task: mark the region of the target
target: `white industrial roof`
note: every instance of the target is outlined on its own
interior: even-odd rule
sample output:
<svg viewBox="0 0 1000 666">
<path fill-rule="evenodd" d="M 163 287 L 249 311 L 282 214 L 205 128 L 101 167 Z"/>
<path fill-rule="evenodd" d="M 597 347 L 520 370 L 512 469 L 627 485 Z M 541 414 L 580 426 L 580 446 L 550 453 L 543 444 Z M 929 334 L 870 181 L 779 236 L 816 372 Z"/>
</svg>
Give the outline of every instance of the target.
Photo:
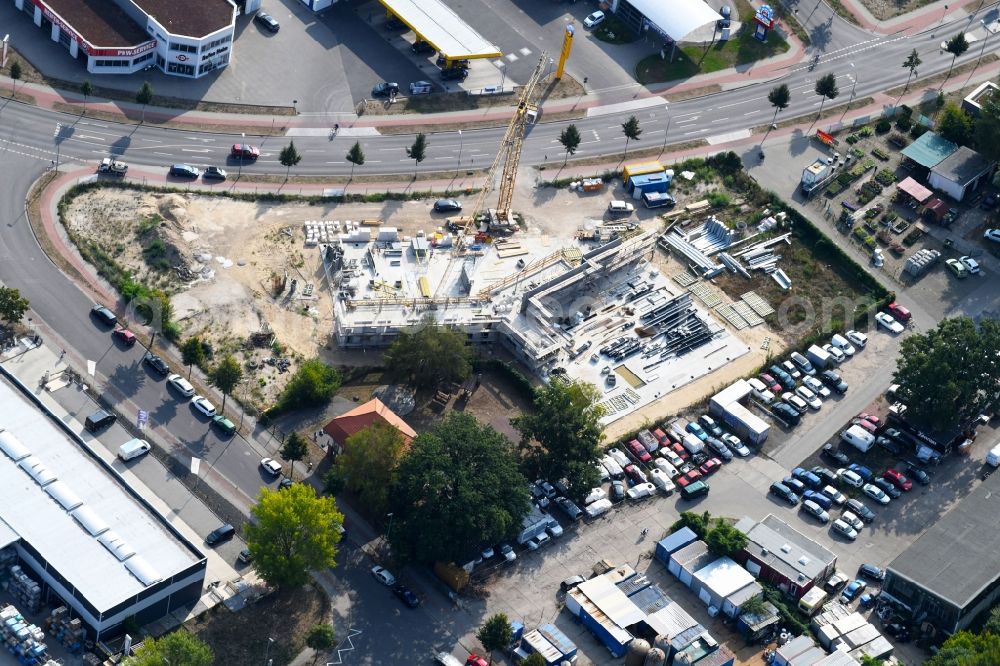
<svg viewBox="0 0 1000 666">
<path fill-rule="evenodd" d="M 200 560 L 147 509 L 123 488 L 123 482 L 92 458 L 7 381 L 0 381 L 0 492 L 0 546 L 22 539 L 99 611 L 107 610 L 142 592 L 150 584 L 179 573 Z"/>
<path fill-rule="evenodd" d="M 428 42 L 444 55 L 453 58 L 483 58 L 498 57 L 502 55 L 498 48 L 475 30 L 440 0 L 379 0 L 382 4 L 416 33 L 419 37 Z"/>
<path fill-rule="evenodd" d="M 667 606 L 646 617 L 645 623 L 651 627 L 658 636 L 666 636 L 668 641 L 687 630 L 698 624 L 681 605 L 671 600 Z"/>
<path fill-rule="evenodd" d="M 698 28 L 722 18 L 719 14 L 702 0 L 630 0 L 631 4 L 651 22 L 676 41 L 682 41 L 684 37 Z"/>
<path fill-rule="evenodd" d="M 754 577 L 744 568 L 728 557 L 722 557 L 695 572 L 693 577 L 700 581 L 718 596 L 725 598 L 749 585 L 755 581 Z"/>
<path fill-rule="evenodd" d="M 640 622 L 646 618 L 645 613 L 634 604 L 614 583 L 605 576 L 599 576 L 583 583 L 578 587 L 595 605 L 601 611 L 614 623 L 624 628 Z"/>
</svg>

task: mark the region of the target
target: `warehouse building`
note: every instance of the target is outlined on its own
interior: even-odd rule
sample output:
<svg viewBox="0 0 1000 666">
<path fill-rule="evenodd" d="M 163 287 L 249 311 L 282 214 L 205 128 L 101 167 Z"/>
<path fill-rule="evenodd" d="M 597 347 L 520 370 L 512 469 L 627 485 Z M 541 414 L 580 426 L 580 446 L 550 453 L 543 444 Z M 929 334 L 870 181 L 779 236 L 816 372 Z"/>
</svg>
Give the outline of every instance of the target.
<svg viewBox="0 0 1000 666">
<path fill-rule="evenodd" d="M 824 580 L 834 572 L 837 560 L 835 555 L 827 549 L 796 530 L 770 513 L 759 523 L 745 516 L 737 522 L 735 527 L 747 536 L 747 546 L 733 557 L 759 580 L 770 582 L 794 599 L 799 599 L 816 584 Z"/>
<path fill-rule="evenodd" d="M 40 586 L 39 602 L 57 606 L 65 605 L 85 626 L 92 640 L 108 638 L 121 633 L 126 620 L 134 619 L 140 626 L 174 612 L 187 613 L 200 597 L 206 571 L 206 557 L 124 481 L 114 468 L 98 456 L 71 428 L 46 409 L 27 388 L 19 385 L 0 367 L 0 499 L 0 561 L 8 561 L 14 553 L 24 572 Z"/>
<path fill-rule="evenodd" d="M 114 0 L 98 3 L 85 0 L 13 0 L 16 8 L 29 15 L 36 26 L 47 32 L 52 40 L 64 46 L 74 59 L 84 58 L 87 71 L 94 74 L 129 74 L 153 67 L 171 75 L 197 78 L 229 64 L 239 8 L 229 0 Z M 260 0 L 246 0 L 242 12 L 251 13 L 260 7 Z"/>
<path fill-rule="evenodd" d="M 1000 532 L 996 528 L 996 517 L 1000 508 L 1000 497 L 989 484 L 981 484 L 945 515 L 932 525 L 888 566 L 881 595 L 900 604 L 912 612 L 915 619 L 927 629 L 935 629 L 949 635 L 968 628 L 978 615 L 996 605 L 1000 599 Z"/>
</svg>

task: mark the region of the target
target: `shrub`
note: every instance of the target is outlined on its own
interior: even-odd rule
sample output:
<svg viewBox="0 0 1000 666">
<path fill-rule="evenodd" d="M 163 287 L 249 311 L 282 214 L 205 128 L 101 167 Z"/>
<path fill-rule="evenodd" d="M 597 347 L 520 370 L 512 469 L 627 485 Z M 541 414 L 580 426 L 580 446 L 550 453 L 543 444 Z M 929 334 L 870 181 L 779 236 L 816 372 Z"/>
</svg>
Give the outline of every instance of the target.
<svg viewBox="0 0 1000 666">
<path fill-rule="evenodd" d="M 881 149 L 880 148 L 876 148 L 872 150 L 872 154 L 877 158 L 883 161 L 887 161 L 890 159 L 890 155 Z"/>
<path fill-rule="evenodd" d="M 891 122 L 886 119 L 882 119 L 876 124 L 875 128 L 875 132 L 879 134 L 885 134 L 891 130 Z"/>
<path fill-rule="evenodd" d="M 858 134 L 863 137 L 868 137 L 873 136 L 874 130 L 871 126 L 867 125 L 859 130 Z"/>
<path fill-rule="evenodd" d="M 722 208 L 729 205 L 730 199 L 726 193 L 717 191 L 709 193 L 706 197 L 712 207 L 718 208 Z"/>
<path fill-rule="evenodd" d="M 910 138 L 917 139 L 929 130 L 929 128 L 921 124 L 917 123 L 912 126 L 909 132 Z"/>
<path fill-rule="evenodd" d="M 913 123 L 910 117 L 901 117 L 896 120 L 895 126 L 897 130 L 904 132 L 910 130 L 913 125 Z"/>
<path fill-rule="evenodd" d="M 904 104 L 898 107 L 897 115 L 901 118 L 912 119 L 913 109 L 909 106 Z"/>
</svg>

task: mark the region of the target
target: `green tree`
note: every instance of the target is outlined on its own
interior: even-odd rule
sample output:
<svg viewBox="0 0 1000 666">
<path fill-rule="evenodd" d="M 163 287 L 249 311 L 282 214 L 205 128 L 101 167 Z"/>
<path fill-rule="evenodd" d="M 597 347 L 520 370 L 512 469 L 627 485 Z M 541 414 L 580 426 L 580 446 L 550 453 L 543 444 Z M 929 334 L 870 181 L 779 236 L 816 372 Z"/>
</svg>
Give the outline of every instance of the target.
<svg viewBox="0 0 1000 666">
<path fill-rule="evenodd" d="M 378 422 L 348 437 L 345 443 L 343 452 L 337 456 L 335 465 L 338 475 L 372 515 L 381 516 L 388 512 L 390 494 L 396 483 L 396 472 L 404 450 L 404 438 L 397 428 Z"/>
<path fill-rule="evenodd" d="M 985 410 L 1000 390 L 1000 321 L 984 317 L 978 325 L 970 317 L 944 319 L 933 329 L 925 333 L 908 336 L 902 340 L 894 380 L 900 387 L 897 392 L 898 399 L 907 406 L 907 418 L 916 424 L 938 431 L 949 431 L 967 423 Z"/>
<path fill-rule="evenodd" d="M 189 369 L 189 378 L 191 377 L 192 367 L 196 365 L 201 366 L 206 360 L 204 346 L 199 336 L 191 336 L 181 346 L 182 361 Z"/>
<path fill-rule="evenodd" d="M 715 524 L 705 537 L 706 543 L 710 552 L 720 556 L 732 556 L 744 548 L 747 543 L 747 536 L 722 518 L 717 518 Z"/>
<path fill-rule="evenodd" d="M 772 88 L 768 95 L 768 100 L 775 109 L 774 115 L 771 122 L 774 123 L 778 112 L 783 110 L 789 106 L 790 100 L 790 90 L 786 84 L 781 84 Z"/>
<path fill-rule="evenodd" d="M 638 141 L 642 133 L 638 119 L 634 115 L 629 117 L 627 121 L 622 124 L 622 131 L 626 138 L 626 143 L 623 158 L 627 155 L 627 151 L 629 143 L 632 139 Z"/>
<path fill-rule="evenodd" d="M 94 88 L 89 80 L 84 80 L 80 87 L 80 93 L 84 95 L 84 100 L 83 111 L 81 115 L 85 115 L 87 102 L 89 97 L 94 93 Z"/>
<path fill-rule="evenodd" d="M 515 447 L 506 437 L 489 426 L 481 424 L 468 414 L 452 412 L 429 432 L 417 437 L 399 465 L 397 485 L 390 500 L 394 519 L 390 540 L 394 554 L 402 559 L 428 563 L 437 561 L 464 562 L 484 544 L 493 544 L 515 536 L 530 506 L 526 480 L 519 470 Z"/>
<path fill-rule="evenodd" d="M 290 141 L 288 145 L 282 149 L 279 155 L 279 160 L 282 165 L 286 166 L 286 181 L 288 180 L 290 173 L 290 168 L 297 165 L 301 162 L 301 157 L 294 145 L 294 141 Z"/>
<path fill-rule="evenodd" d="M 975 634 L 965 631 L 961 631 L 948 638 L 939 649 L 938 653 L 925 662 L 925 666 L 994 666 L 1000 663 L 1000 635 L 991 633 Z"/>
<path fill-rule="evenodd" d="M 1000 605 L 999 605 L 992 608 L 982 630 L 984 633 L 987 632 L 1000 636 Z"/>
<path fill-rule="evenodd" d="M 972 118 L 954 102 L 947 102 L 939 115 L 937 121 L 937 133 L 944 138 L 957 144 L 966 145 L 971 142 L 974 130 Z"/>
<path fill-rule="evenodd" d="M 123 662 L 124 666 L 163 666 L 167 664 L 174 666 L 211 666 L 214 662 L 214 657 L 210 647 L 192 634 L 182 628 L 156 639 L 147 639 L 143 641 L 133 656 L 127 657 Z"/>
<path fill-rule="evenodd" d="M 907 81 L 903 92 L 905 92 L 908 88 L 909 83 L 912 77 L 916 72 L 917 68 L 922 64 L 922 61 L 918 54 L 917 50 L 914 48 L 908 56 L 902 65 L 902 67 L 909 70 Z"/>
<path fill-rule="evenodd" d="M 547 663 L 545 659 L 541 654 L 536 652 L 532 652 L 528 657 L 521 662 L 520 666 L 547 666 Z"/>
<path fill-rule="evenodd" d="M 502 650 L 510 646 L 513 636 L 513 628 L 507 616 L 502 613 L 497 613 L 488 618 L 480 628 L 476 636 L 485 649 L 490 655 L 489 663 L 492 664 L 493 652 L 497 650 Z"/>
<path fill-rule="evenodd" d="M 360 141 L 356 141 L 351 148 L 345 157 L 346 160 L 352 164 L 350 178 L 353 179 L 353 171 L 356 166 L 362 166 L 365 162 L 365 155 L 360 144 Z"/>
<path fill-rule="evenodd" d="M 321 653 L 330 650 L 335 644 L 334 632 L 332 626 L 328 624 L 317 624 L 310 629 L 306 637 L 306 645 L 318 653 Z M 314 656 L 314 664 L 316 659 Z"/>
<path fill-rule="evenodd" d="M 761 615 L 767 611 L 765 599 L 761 596 L 755 596 L 741 604 L 739 608 L 740 614 Z"/>
<path fill-rule="evenodd" d="M 967 51 L 969 47 L 968 41 L 966 39 L 964 32 L 959 32 L 946 43 L 945 50 L 953 55 L 953 59 L 947 76 L 945 80 L 950 77 L 956 59 Z M 944 82 L 942 80 L 942 88 Z"/>
<path fill-rule="evenodd" d="M 565 150 L 565 154 L 564 165 L 570 155 L 575 154 L 581 142 L 581 137 L 576 124 L 570 124 L 560 134 L 559 140 Z"/>
<path fill-rule="evenodd" d="M 822 98 L 819 114 L 822 114 L 823 107 L 827 99 L 832 100 L 836 98 L 839 94 L 839 90 L 836 81 L 836 77 L 832 72 L 819 78 L 816 82 L 814 90 L 816 94 Z"/>
<path fill-rule="evenodd" d="M 985 96 L 980 113 L 974 124 L 974 138 L 977 151 L 993 160 L 1000 160 L 1000 94 L 994 94 Z M 999 171 L 995 177 L 1000 177 Z"/>
<path fill-rule="evenodd" d="M 581 499 L 600 481 L 595 465 L 599 457 L 603 429 L 600 422 L 603 412 L 599 404 L 602 394 L 591 384 L 553 379 L 549 384 L 535 391 L 533 411 L 512 419 L 512 423 L 521 435 L 520 447 L 524 460 L 524 470 L 532 477 L 553 480 L 566 478 L 572 499 Z"/>
<path fill-rule="evenodd" d="M 324 363 L 317 357 L 303 362 L 293 375 L 281 393 L 276 407 L 277 411 L 284 411 L 325 405 L 330 400 L 341 384 L 341 377 L 339 372 L 334 368 Z"/>
<path fill-rule="evenodd" d="M 414 179 L 416 176 L 416 171 L 420 163 L 426 159 L 426 151 L 427 143 L 425 134 L 419 133 L 416 137 L 414 142 L 411 147 L 406 148 L 406 153 L 409 158 L 415 161 Z"/>
<path fill-rule="evenodd" d="M 29 307 L 29 301 L 22 297 L 18 289 L 7 287 L 0 287 L 0 319 L 9 324 L 13 324 L 20 321 Z"/>
<path fill-rule="evenodd" d="M 12 87 L 11 98 L 13 98 L 15 94 L 16 86 L 17 81 L 21 79 L 23 74 L 23 70 L 19 60 L 14 59 L 10 65 L 8 74 L 12 81 Z"/>
<path fill-rule="evenodd" d="M 875 658 L 868 655 L 862 655 L 860 661 L 861 666 L 881 666 L 885 663 L 884 660 Z"/>
<path fill-rule="evenodd" d="M 142 105 L 142 111 L 141 122 L 144 122 L 144 115 L 147 105 L 152 102 L 154 96 L 153 89 L 148 81 L 144 81 L 140 89 L 136 92 L 135 99 L 136 102 Z"/>
<path fill-rule="evenodd" d="M 291 468 L 290 479 L 294 479 L 294 463 L 303 459 L 308 455 L 308 443 L 306 439 L 297 432 L 292 431 L 285 440 L 278 454 L 285 460 L 291 463 Z"/>
<path fill-rule="evenodd" d="M 393 379 L 405 382 L 418 389 L 432 389 L 446 382 L 460 382 L 469 377 L 472 369 L 472 351 L 466 344 L 466 334 L 453 326 L 440 325 L 428 318 L 413 331 L 402 331 L 384 354 L 384 364 Z"/>
<path fill-rule="evenodd" d="M 681 512 L 679 519 L 672 524 L 669 530 L 670 533 L 674 533 L 685 527 L 689 527 L 700 539 L 704 540 L 711 524 L 711 517 L 708 510 L 701 514 L 690 512 Z"/>
<path fill-rule="evenodd" d="M 212 370 L 209 374 L 209 379 L 210 383 L 221 391 L 224 397 L 222 411 L 225 411 L 226 398 L 239 384 L 242 380 L 243 376 L 243 370 L 239 363 L 231 354 L 227 354 Z"/>
<path fill-rule="evenodd" d="M 255 569 L 268 584 L 281 588 L 301 587 L 309 581 L 310 572 L 335 566 L 343 516 L 337 509 L 335 500 L 331 497 L 317 497 L 315 490 L 311 485 L 299 483 L 278 491 L 262 488 L 245 529 L 247 545 L 252 555 Z"/>
</svg>

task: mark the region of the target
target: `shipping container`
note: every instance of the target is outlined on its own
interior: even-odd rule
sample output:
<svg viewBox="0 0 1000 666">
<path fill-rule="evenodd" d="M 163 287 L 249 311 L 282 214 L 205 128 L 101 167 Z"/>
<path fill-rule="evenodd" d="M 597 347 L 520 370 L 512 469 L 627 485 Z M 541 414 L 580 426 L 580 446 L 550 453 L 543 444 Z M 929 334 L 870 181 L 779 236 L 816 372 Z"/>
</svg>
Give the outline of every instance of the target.
<svg viewBox="0 0 1000 666">
<path fill-rule="evenodd" d="M 726 406 L 723 415 L 723 421 L 733 429 L 735 433 L 752 445 L 759 447 L 766 441 L 770 426 L 764 421 L 752 413 L 740 403 L 735 402 Z"/>
<path fill-rule="evenodd" d="M 651 162 L 634 163 L 625 166 L 623 170 L 623 180 L 627 186 L 630 178 L 640 175 L 665 171 L 665 167 L 658 161 L 649 161 Z"/>
</svg>

